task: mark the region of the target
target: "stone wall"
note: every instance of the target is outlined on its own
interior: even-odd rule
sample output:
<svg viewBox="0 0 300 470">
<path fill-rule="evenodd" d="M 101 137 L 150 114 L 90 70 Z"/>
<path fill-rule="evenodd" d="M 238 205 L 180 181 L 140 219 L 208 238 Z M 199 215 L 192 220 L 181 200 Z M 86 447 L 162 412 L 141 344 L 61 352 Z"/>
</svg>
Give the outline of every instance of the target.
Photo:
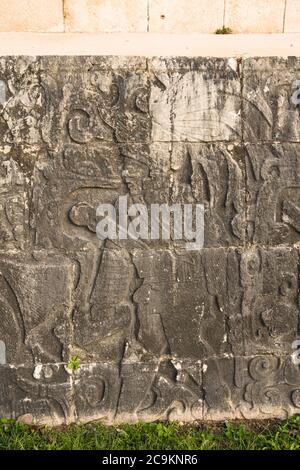
<svg viewBox="0 0 300 470">
<path fill-rule="evenodd" d="M 24 57 L 3 57 L 0 62 L 0 212 L 0 317 L 0 415 L 54 424 L 102 419 L 112 422 L 164 419 L 280 418 L 300 412 L 300 368 L 292 359 L 292 343 L 299 338 L 300 130 L 297 84 L 300 74 L 300 59 L 261 58 L 253 59 L 94 57 Z M 205 242 L 201 251 L 187 251 L 181 241 L 99 240 L 96 235 L 96 208 L 100 202 L 115 203 L 119 195 L 127 195 L 132 203 L 200 203 L 205 205 Z"/>
<path fill-rule="evenodd" d="M 189 33 L 213 33 L 223 26 L 231 28 L 234 33 L 291 33 L 300 32 L 300 0 L 0 0 L 0 31 L 27 32 L 120 32 Z"/>
</svg>

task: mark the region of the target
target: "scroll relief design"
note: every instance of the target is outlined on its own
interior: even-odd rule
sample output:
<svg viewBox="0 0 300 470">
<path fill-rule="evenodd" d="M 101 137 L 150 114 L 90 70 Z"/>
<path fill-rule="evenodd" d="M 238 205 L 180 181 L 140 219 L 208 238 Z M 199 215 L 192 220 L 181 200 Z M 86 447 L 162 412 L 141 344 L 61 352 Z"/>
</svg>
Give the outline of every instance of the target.
<svg viewBox="0 0 300 470">
<path fill-rule="evenodd" d="M 291 120 L 298 112 L 289 94 L 300 67 L 290 59 L 236 59 L 87 57 L 0 58 L 0 332 L 0 415 L 17 418 L 25 415 L 36 422 L 57 424 L 98 419 L 110 422 L 168 419 L 253 419 L 290 416 L 300 411 L 300 367 L 293 359 L 293 342 L 300 338 L 299 321 L 300 145 L 298 123 Z M 202 205 L 204 242 L 200 250 L 187 250 L 185 237 L 133 239 L 129 237 L 99 239 L 97 208 L 100 204 L 112 205 L 117 212 L 119 197 L 126 197 L 128 204 L 153 205 Z M 77 356 L 80 366 L 75 370 L 68 365 Z M 286 70 L 289 82 L 287 86 L 281 76 Z"/>
</svg>

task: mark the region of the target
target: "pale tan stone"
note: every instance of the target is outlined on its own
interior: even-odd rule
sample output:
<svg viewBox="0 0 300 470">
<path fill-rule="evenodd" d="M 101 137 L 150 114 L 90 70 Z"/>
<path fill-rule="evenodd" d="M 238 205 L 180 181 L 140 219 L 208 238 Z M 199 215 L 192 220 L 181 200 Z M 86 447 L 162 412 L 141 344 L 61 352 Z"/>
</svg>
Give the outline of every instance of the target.
<svg viewBox="0 0 300 470">
<path fill-rule="evenodd" d="M 225 26 L 230 27 L 234 33 L 279 33 L 283 31 L 283 24 L 285 0 L 226 0 L 225 9 Z"/>
<path fill-rule="evenodd" d="M 27 413 L 18 417 L 17 420 L 18 422 L 29 425 L 34 424 L 34 417 L 31 413 Z"/>
<path fill-rule="evenodd" d="M 0 31 L 5 32 L 15 31 L 16 32 L 61 32 L 64 30 L 63 11 L 62 0 L 0 0 Z"/>
<path fill-rule="evenodd" d="M 223 26 L 224 0 L 171 0 L 149 0 L 149 32 L 156 32 L 181 33 L 214 33 L 219 28 Z"/>
<path fill-rule="evenodd" d="M 15 55 L 26 55 L 30 56 L 41 55 L 99 55 L 140 56 L 146 57 L 159 56 L 195 56 L 228 57 L 279 56 L 283 57 L 294 56 L 300 56 L 300 33 L 278 34 L 232 34 L 228 35 L 198 34 L 131 33 L 9 33 L 0 32 L 0 56 Z"/>
<path fill-rule="evenodd" d="M 300 1 L 298 0 L 287 0 L 285 19 L 284 32 L 291 33 L 300 32 Z"/>
<path fill-rule="evenodd" d="M 65 25 L 66 31 L 73 32 L 147 32 L 147 0 L 65 0 L 64 4 L 65 18 Z"/>
</svg>

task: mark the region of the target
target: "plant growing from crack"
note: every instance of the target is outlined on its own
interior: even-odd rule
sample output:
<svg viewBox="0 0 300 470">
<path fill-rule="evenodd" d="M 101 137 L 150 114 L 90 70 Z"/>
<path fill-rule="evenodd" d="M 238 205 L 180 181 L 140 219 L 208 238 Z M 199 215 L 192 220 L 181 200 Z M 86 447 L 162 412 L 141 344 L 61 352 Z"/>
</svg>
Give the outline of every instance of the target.
<svg viewBox="0 0 300 470">
<path fill-rule="evenodd" d="M 68 364 L 68 368 L 72 370 L 78 370 L 80 367 L 80 361 L 78 356 L 72 356 Z"/>
<path fill-rule="evenodd" d="M 231 28 L 223 26 L 222 28 L 218 28 L 215 32 L 215 34 L 231 34 L 233 32 Z"/>
</svg>

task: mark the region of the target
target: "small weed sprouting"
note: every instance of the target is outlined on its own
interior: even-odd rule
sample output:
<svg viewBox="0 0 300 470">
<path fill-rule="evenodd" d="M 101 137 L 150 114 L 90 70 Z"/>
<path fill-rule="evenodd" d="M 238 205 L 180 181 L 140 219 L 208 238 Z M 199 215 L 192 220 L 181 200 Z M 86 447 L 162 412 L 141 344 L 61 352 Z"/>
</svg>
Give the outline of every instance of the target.
<svg viewBox="0 0 300 470">
<path fill-rule="evenodd" d="M 72 370 L 78 370 L 80 367 L 80 361 L 78 357 L 79 356 L 72 356 L 68 364 L 68 368 Z"/>
<path fill-rule="evenodd" d="M 223 26 L 222 28 L 218 28 L 215 32 L 215 34 L 230 34 L 234 31 L 231 30 L 231 28 Z"/>
</svg>

